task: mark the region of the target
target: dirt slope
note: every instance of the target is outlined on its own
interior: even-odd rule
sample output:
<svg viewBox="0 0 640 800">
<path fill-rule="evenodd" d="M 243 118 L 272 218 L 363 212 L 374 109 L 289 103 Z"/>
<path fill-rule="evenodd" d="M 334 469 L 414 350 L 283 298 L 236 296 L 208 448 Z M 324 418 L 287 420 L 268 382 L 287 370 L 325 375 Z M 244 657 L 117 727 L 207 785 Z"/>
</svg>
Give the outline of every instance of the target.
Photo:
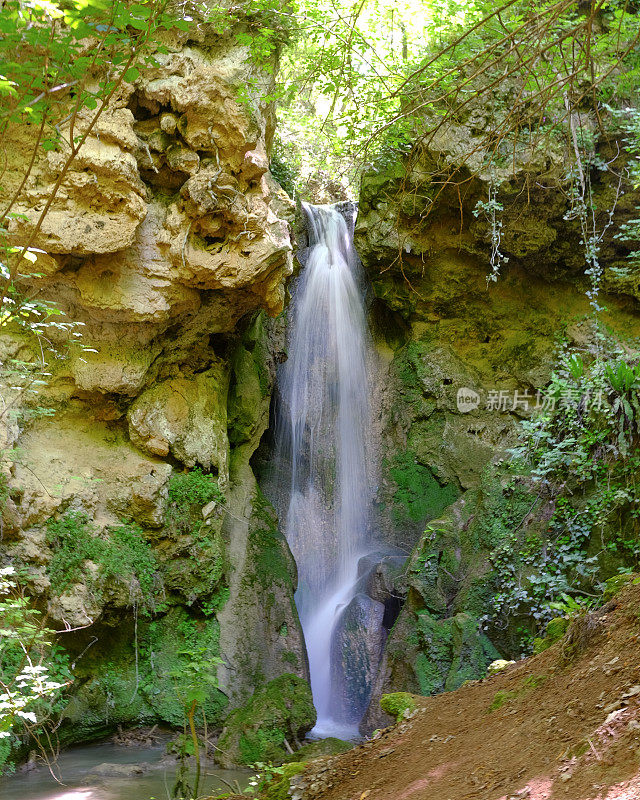
<svg viewBox="0 0 640 800">
<path fill-rule="evenodd" d="M 347 754 L 311 763 L 291 795 L 307 800 L 557 800 L 640 800 L 640 586 L 629 586 L 600 610 L 574 623 L 565 638 L 542 654 L 522 661 L 498 675 L 436 697 L 420 699 L 416 714 Z"/>
</svg>

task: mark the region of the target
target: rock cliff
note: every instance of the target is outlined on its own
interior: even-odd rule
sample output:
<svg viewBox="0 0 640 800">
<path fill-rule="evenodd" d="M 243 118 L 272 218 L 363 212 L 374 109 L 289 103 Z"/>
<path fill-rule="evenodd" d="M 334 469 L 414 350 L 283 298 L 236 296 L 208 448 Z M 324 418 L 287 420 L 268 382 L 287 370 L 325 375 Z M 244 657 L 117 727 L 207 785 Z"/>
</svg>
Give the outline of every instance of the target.
<svg viewBox="0 0 640 800">
<path fill-rule="evenodd" d="M 471 123 L 443 129 L 425 149 L 409 161 L 389 160 L 363 177 L 355 242 L 373 287 L 371 317 L 380 355 L 381 425 L 383 433 L 383 471 L 379 493 L 383 529 L 388 539 L 413 553 L 396 591 L 407 598 L 387 644 L 365 727 L 369 731 L 388 719 L 378 709 L 382 692 L 404 690 L 429 694 L 458 687 L 466 680 L 480 676 L 497 653 L 519 657 L 515 625 L 530 626 L 531 619 L 510 620 L 511 630 L 490 630 L 493 644 L 478 629 L 496 591 L 495 572 L 486 557 L 519 529 L 522 539 L 539 540 L 554 509 L 535 486 L 500 475 L 500 464 L 515 443 L 519 423 L 530 416 L 550 378 L 560 340 L 588 351 L 595 339 L 586 291 L 589 287 L 579 222 L 571 217 L 565 177 L 573 156 L 558 146 L 534 153 L 517 150 L 502 168 L 487 167 L 476 141 L 482 130 Z M 616 227 L 634 215 L 639 198 L 618 176 L 625 173 L 622 149 L 615 137 L 599 144 L 600 163 L 610 168 L 592 171 L 597 233 L 606 231 L 601 244 L 603 324 L 621 337 L 631 339 L 640 333 L 634 276 L 621 280 L 615 267 L 624 265 L 629 246 L 613 237 Z M 499 205 L 500 249 L 506 259 L 497 282 L 490 280 L 491 221 L 478 211 L 478 202 L 486 202 L 491 192 Z M 602 564 L 602 579 L 607 579 L 620 564 Z M 615 207 L 615 224 L 607 231 L 607 208 Z M 462 155 L 477 152 L 466 164 Z M 514 576 L 527 567 L 515 564 Z"/>
<path fill-rule="evenodd" d="M 56 304 L 81 333 L 81 346 L 67 346 L 68 332 L 56 331 L 52 343 L 65 359 L 45 354 L 51 376 L 37 394 L 22 393 L 14 414 L 5 417 L 5 477 L 8 489 L 0 547 L 3 561 L 25 567 L 27 589 L 59 635 L 61 663 L 70 658 L 75 677 L 59 732 L 66 742 L 96 737 L 118 725 L 158 721 L 180 725 L 187 672 L 200 664 L 208 722 L 214 727 L 257 686 L 288 672 L 306 678 L 306 657 L 293 597 L 296 570 L 271 508 L 258 489 L 249 461 L 268 425 L 270 399 L 281 338 L 275 317 L 283 308 L 286 280 L 292 271 L 291 202 L 268 172 L 274 118 L 267 100 L 274 69 L 256 66 L 231 29 L 225 35 L 197 20 L 189 32 L 173 39 L 134 83 L 125 83 L 101 115 L 67 174 L 33 244 L 41 249 L 33 275 L 23 278 L 29 291 Z M 60 174 L 64 156 L 61 146 L 38 157 L 9 228 L 13 243 L 25 243 Z M 13 159 L 2 182 L 9 193 L 19 185 L 35 132 L 27 125 L 9 131 Z M 39 354 L 17 330 L 2 334 L 0 345 L 5 365 L 14 357 L 35 364 Z M 86 130 L 90 116 L 75 119 L 75 134 Z"/>
</svg>

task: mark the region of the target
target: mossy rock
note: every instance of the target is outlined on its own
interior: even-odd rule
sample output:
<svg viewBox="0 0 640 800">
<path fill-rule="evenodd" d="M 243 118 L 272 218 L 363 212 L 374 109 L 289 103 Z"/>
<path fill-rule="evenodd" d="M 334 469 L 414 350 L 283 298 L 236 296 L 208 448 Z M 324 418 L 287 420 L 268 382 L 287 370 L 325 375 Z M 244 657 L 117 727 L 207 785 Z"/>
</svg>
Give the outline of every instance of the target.
<svg viewBox="0 0 640 800">
<path fill-rule="evenodd" d="M 500 656 L 486 636 L 479 631 L 478 620 L 469 614 L 461 613 L 443 620 L 437 620 L 426 612 L 420 612 L 417 621 L 417 632 L 420 649 L 414 665 L 421 692 L 426 695 L 457 689 L 467 681 L 483 678 L 489 664 Z"/>
<path fill-rule="evenodd" d="M 286 742 L 295 745 L 315 725 L 316 715 L 309 684 L 301 678 L 292 674 L 284 674 L 258 689 L 246 704 L 232 713 L 227 719 L 218 743 L 217 762 L 226 769 L 237 764 L 249 765 L 261 762 L 283 763 L 287 756 Z"/>
<path fill-rule="evenodd" d="M 196 660 L 213 663 L 219 655 L 219 625 L 215 617 L 194 618 L 187 609 L 176 607 L 158 619 L 140 626 L 141 669 L 144 695 L 160 720 L 172 726 L 184 725 L 184 707 L 182 698 L 191 691 L 193 679 L 189 677 L 189 666 Z M 221 724 L 228 701 L 226 697 L 217 687 L 217 677 L 214 669 L 202 675 L 200 687 L 203 693 L 202 708 L 209 724 Z"/>
<path fill-rule="evenodd" d="M 605 582 L 605 588 L 603 594 L 603 600 L 606 602 L 613 598 L 613 596 L 626 586 L 631 580 L 638 580 L 638 576 L 634 574 L 619 574 L 609 578 Z"/>
<path fill-rule="evenodd" d="M 289 763 L 304 761 L 305 762 L 325 756 L 332 756 L 347 752 L 355 747 L 355 743 L 347 741 L 334 737 L 330 737 L 320 740 L 308 742 L 286 758 L 284 762 Z"/>
<path fill-rule="evenodd" d="M 267 781 L 263 781 L 258 787 L 260 800 L 289 800 L 290 795 L 289 792 L 291 778 L 304 771 L 307 763 L 297 761 L 283 766 L 279 772 Z"/>
<path fill-rule="evenodd" d="M 411 712 L 415 710 L 416 706 L 416 701 L 415 696 L 408 692 L 396 692 L 394 693 L 385 694 L 381 697 L 380 704 L 383 711 L 390 716 L 395 718 L 396 722 L 400 722 L 404 718 L 405 712 Z"/>
<path fill-rule="evenodd" d="M 570 625 L 570 619 L 567 617 L 557 617 L 548 622 L 545 629 L 545 636 L 541 638 L 539 637 L 534 640 L 534 645 L 533 650 L 534 654 L 538 654 L 546 650 L 565 635 Z"/>
<path fill-rule="evenodd" d="M 392 516 L 397 526 L 408 523 L 422 523 L 441 514 L 445 508 L 455 501 L 458 495 L 457 489 L 451 485 L 442 485 L 438 482 L 430 469 L 419 463 L 414 452 L 408 451 L 394 456 L 387 466 L 390 477 L 397 487 L 392 498 Z"/>
</svg>

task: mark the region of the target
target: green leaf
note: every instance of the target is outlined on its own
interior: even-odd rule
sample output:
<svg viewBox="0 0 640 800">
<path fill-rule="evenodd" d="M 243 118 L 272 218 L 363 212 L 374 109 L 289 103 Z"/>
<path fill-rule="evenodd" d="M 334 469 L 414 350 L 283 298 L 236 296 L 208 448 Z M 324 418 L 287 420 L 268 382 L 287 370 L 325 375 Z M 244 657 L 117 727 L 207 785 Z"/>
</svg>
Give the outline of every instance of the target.
<svg viewBox="0 0 640 800">
<path fill-rule="evenodd" d="M 124 72 L 123 79 L 128 82 L 132 82 L 136 80 L 140 75 L 140 70 L 136 67 L 130 67 Z"/>
</svg>

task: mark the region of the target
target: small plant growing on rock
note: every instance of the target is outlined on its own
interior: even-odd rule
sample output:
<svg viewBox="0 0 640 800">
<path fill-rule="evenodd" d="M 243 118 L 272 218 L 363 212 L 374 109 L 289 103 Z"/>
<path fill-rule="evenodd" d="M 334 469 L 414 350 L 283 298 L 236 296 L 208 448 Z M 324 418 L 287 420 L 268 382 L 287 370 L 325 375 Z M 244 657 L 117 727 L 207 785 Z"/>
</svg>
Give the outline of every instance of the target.
<svg viewBox="0 0 640 800">
<path fill-rule="evenodd" d="M 202 524 L 201 509 L 212 502 L 222 505 L 224 501 L 224 496 L 215 477 L 202 471 L 199 466 L 187 472 L 176 472 L 171 476 L 168 487 L 169 503 L 167 514 L 168 524 L 181 533 L 191 533 Z"/>
<path fill-rule="evenodd" d="M 498 188 L 491 182 L 488 191 L 488 201 L 478 201 L 473 211 L 475 217 L 483 216 L 487 222 L 489 227 L 488 233 L 491 249 L 489 260 L 491 271 L 487 277 L 487 284 L 497 281 L 500 275 L 501 266 L 510 260 L 500 250 L 501 244 L 503 223 L 500 215 L 504 210 L 503 204 L 497 200 Z"/>
</svg>

